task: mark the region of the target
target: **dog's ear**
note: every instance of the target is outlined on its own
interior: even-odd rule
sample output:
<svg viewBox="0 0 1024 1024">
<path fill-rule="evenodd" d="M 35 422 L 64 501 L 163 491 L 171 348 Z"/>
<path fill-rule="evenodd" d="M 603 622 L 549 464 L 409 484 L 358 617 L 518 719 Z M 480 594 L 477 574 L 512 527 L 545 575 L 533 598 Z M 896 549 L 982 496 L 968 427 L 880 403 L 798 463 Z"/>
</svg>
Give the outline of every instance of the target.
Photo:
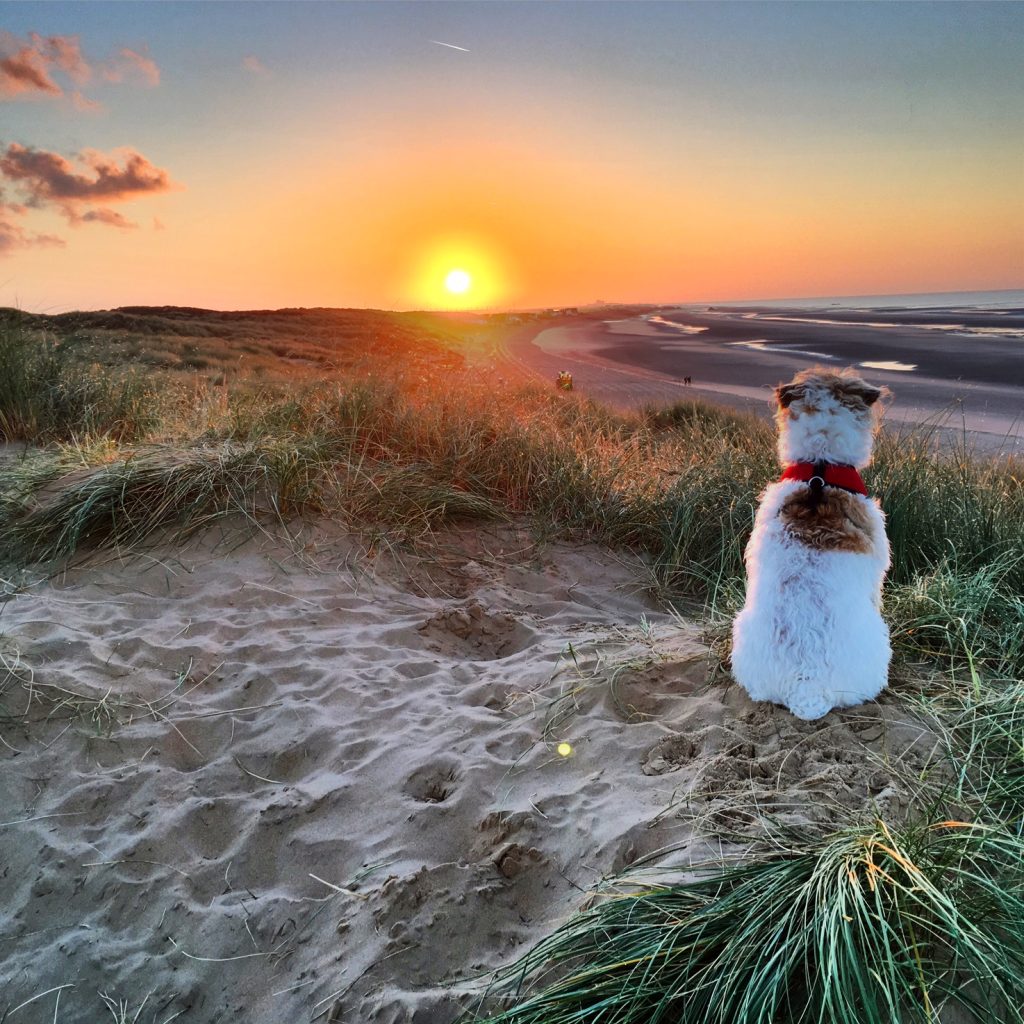
<svg viewBox="0 0 1024 1024">
<path fill-rule="evenodd" d="M 775 390 L 775 397 L 780 407 L 787 408 L 795 400 L 803 397 L 805 390 L 803 384 L 790 383 L 777 386 Z"/>
<path fill-rule="evenodd" d="M 861 380 L 848 381 L 844 386 L 844 390 L 848 393 L 855 395 L 863 400 L 866 406 L 870 406 L 876 402 L 883 394 L 883 389 L 867 383 Z"/>
</svg>

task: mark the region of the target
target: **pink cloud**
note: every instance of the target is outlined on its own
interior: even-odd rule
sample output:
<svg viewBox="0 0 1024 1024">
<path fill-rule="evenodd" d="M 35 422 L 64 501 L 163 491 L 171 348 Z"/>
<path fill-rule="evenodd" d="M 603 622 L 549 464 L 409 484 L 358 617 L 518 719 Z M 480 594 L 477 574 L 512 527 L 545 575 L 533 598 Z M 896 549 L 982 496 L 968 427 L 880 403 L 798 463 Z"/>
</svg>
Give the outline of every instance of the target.
<svg viewBox="0 0 1024 1024">
<path fill-rule="evenodd" d="M 32 31 L 25 40 L 7 31 L 0 31 L 0 100 L 18 98 L 61 98 L 66 96 L 65 88 L 54 77 L 55 73 L 65 76 L 75 85 L 84 85 L 97 76 L 110 83 L 130 82 L 154 88 L 160 82 L 160 69 L 147 52 L 123 47 L 113 56 L 101 62 L 90 62 L 82 52 L 78 36 L 45 36 Z M 75 89 L 68 98 L 76 110 L 91 112 L 101 108 L 98 104 Z"/>
<path fill-rule="evenodd" d="M 91 100 L 80 92 L 76 90 L 69 96 L 73 107 L 80 112 L 89 113 L 95 113 L 104 109 L 101 103 Z"/>
<path fill-rule="evenodd" d="M 63 206 L 92 201 L 123 201 L 143 194 L 169 191 L 173 186 L 167 171 L 157 167 L 136 151 L 126 148 L 107 154 L 94 150 L 84 150 L 78 157 L 85 170 L 80 170 L 60 154 L 12 143 L 0 158 L 0 173 L 10 182 L 19 186 L 26 195 L 26 205 L 37 207 L 52 203 Z"/>
<path fill-rule="evenodd" d="M 75 36 L 54 36 L 44 37 L 32 31 L 29 37 L 33 46 L 38 53 L 66 74 L 77 84 L 85 84 L 92 78 L 92 71 L 81 52 L 79 38 Z"/>
<path fill-rule="evenodd" d="M 77 217 L 73 223 L 85 223 L 92 222 L 101 223 L 122 229 L 137 229 L 139 225 L 130 221 L 118 212 L 107 208 L 94 208 Z"/>
<path fill-rule="evenodd" d="M 160 71 L 156 64 L 149 56 L 127 48 L 122 48 L 115 57 L 103 63 L 99 71 L 104 79 L 110 82 L 118 83 L 128 80 L 133 80 L 150 87 L 156 87 L 160 81 Z"/>
<path fill-rule="evenodd" d="M 0 178 L 17 190 L 17 201 L 7 201 L 0 192 L 0 252 L 33 245 L 63 245 L 63 241 L 51 235 L 31 234 L 12 219 L 16 216 L 23 217 L 32 209 L 52 209 L 64 216 L 73 228 L 88 224 L 99 224 L 124 230 L 136 229 L 140 226 L 109 206 L 151 194 L 158 194 L 176 188 L 167 171 L 154 165 L 143 155 L 126 147 L 109 153 L 86 149 L 77 155 L 74 162 L 57 153 L 12 143 L 0 155 Z"/>
<path fill-rule="evenodd" d="M 269 74 L 269 71 L 259 58 L 253 55 L 249 55 L 244 58 L 241 65 L 243 69 L 251 73 L 259 75 L 264 75 Z"/>
<path fill-rule="evenodd" d="M 26 209 L 17 205 L 0 203 L 0 256 L 4 256 L 17 249 L 36 247 L 63 247 L 66 243 L 58 237 L 53 235 L 34 233 L 26 230 L 13 218 L 24 215 Z"/>
<path fill-rule="evenodd" d="M 56 96 L 62 96 L 63 90 L 50 76 L 47 69 L 47 61 L 40 53 L 31 47 L 25 46 L 6 56 L 0 57 L 0 98 L 10 98 L 20 95 L 42 94 Z"/>
</svg>

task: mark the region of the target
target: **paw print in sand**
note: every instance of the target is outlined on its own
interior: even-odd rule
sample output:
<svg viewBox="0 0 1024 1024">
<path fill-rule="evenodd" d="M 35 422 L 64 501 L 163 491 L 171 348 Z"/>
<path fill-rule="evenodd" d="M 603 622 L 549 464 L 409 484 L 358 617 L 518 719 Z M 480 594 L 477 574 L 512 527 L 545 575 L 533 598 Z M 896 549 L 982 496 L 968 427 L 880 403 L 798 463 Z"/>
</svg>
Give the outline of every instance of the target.
<svg viewBox="0 0 1024 1024">
<path fill-rule="evenodd" d="M 403 792 L 422 803 L 437 804 L 444 803 L 456 792 L 458 780 L 458 773 L 454 762 L 438 761 L 421 767 L 412 773 L 405 784 Z"/>
</svg>

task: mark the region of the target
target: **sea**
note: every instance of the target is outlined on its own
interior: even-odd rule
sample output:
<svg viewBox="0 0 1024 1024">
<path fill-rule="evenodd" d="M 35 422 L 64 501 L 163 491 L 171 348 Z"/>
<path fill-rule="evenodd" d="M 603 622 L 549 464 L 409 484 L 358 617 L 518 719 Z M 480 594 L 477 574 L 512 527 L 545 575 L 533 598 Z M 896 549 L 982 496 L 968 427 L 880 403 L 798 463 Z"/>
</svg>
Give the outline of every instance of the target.
<svg viewBox="0 0 1024 1024">
<path fill-rule="evenodd" d="M 1024 289 L 1004 290 L 939 292 L 878 295 L 856 295 L 801 298 L 731 300 L 706 303 L 686 302 L 684 306 L 746 307 L 819 309 L 833 307 L 848 309 L 937 309 L 1024 310 Z"/>
</svg>

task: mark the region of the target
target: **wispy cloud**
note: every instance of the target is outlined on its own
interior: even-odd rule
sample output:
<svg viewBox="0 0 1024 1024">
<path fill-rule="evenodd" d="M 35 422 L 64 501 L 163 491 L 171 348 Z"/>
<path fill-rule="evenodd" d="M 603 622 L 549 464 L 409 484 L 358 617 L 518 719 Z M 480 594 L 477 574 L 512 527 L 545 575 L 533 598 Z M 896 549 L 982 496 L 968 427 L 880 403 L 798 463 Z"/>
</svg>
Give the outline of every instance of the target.
<svg viewBox="0 0 1024 1024">
<path fill-rule="evenodd" d="M 104 224 L 122 229 L 136 229 L 139 225 L 129 220 L 117 211 L 106 208 L 94 208 L 76 218 L 76 223 L 87 223 L 92 222 Z"/>
<path fill-rule="evenodd" d="M 70 94 L 70 100 L 74 108 L 79 111 L 85 113 L 95 113 L 103 110 L 103 105 L 84 96 L 81 92 L 76 90 Z"/>
<path fill-rule="evenodd" d="M 99 65 L 100 74 L 108 82 L 117 83 L 131 81 L 150 87 L 160 85 L 160 71 L 155 62 L 146 54 L 122 47 L 116 56 Z"/>
<path fill-rule="evenodd" d="M 78 36 L 45 36 L 32 32 L 29 37 L 31 43 L 43 57 L 70 77 L 73 82 L 80 85 L 87 83 L 92 78 L 92 70 L 82 53 Z"/>
<path fill-rule="evenodd" d="M 431 40 L 431 43 L 441 46 L 464 52 L 472 52 L 467 48 L 446 42 L 435 40 Z"/>
<path fill-rule="evenodd" d="M 269 70 L 262 62 L 259 58 L 253 55 L 249 55 L 244 58 L 241 63 L 242 69 L 256 75 L 265 75 L 269 74 Z"/>
<path fill-rule="evenodd" d="M 15 250 L 36 247 L 62 247 L 66 244 L 63 239 L 53 235 L 36 233 L 25 229 L 18 221 L 27 212 L 24 206 L 0 202 L 0 256 L 8 255 Z"/>
<path fill-rule="evenodd" d="M 110 83 L 129 82 L 154 88 L 160 82 L 160 70 L 148 53 L 123 47 L 112 57 L 99 61 L 89 61 L 82 52 L 79 37 L 70 35 L 45 36 L 31 31 L 26 39 L 5 31 L 0 31 L 0 100 L 27 99 L 68 99 L 76 110 L 90 112 L 102 109 L 100 105 L 77 89 L 68 92 L 54 75 L 61 75 L 76 86 L 83 86 L 97 78 Z"/>
</svg>

